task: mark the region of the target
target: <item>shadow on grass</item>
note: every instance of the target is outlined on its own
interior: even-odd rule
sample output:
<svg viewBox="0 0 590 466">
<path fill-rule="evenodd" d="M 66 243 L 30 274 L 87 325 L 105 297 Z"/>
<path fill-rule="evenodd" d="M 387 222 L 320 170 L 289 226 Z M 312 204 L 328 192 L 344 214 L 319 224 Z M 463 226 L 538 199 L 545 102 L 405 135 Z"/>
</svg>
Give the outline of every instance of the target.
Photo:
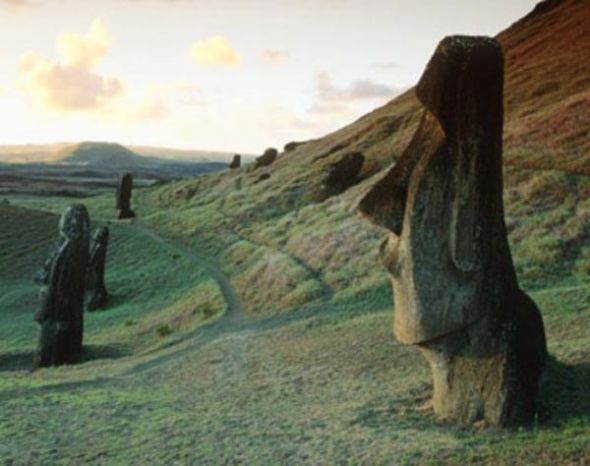
<svg viewBox="0 0 590 466">
<path fill-rule="evenodd" d="M 20 352 L 14 352 L 6 354 L 0 354 L 0 372 L 31 371 L 34 354 L 34 349 Z M 110 346 L 86 345 L 83 349 L 78 364 L 100 359 L 114 359 L 128 356 L 129 352 L 120 347 Z"/>
<path fill-rule="evenodd" d="M 131 297 L 130 295 L 117 294 L 113 294 L 109 293 L 106 307 L 103 309 L 98 309 L 91 311 L 89 310 L 85 311 L 91 314 L 106 312 L 129 302 Z"/>
<path fill-rule="evenodd" d="M 541 384 L 539 401 L 541 418 L 547 426 L 559 425 L 576 418 L 586 419 L 590 418 L 590 363 L 566 364 L 558 361 L 551 355 L 547 364 L 546 371 Z"/>
<path fill-rule="evenodd" d="M 16 352 L 5 354 L 0 354 L 0 372 L 8 372 L 26 370 L 31 370 L 33 360 L 34 352 L 33 350 L 27 350 L 29 351 Z"/>
<path fill-rule="evenodd" d="M 130 352 L 125 350 L 119 346 L 86 345 L 83 348 L 83 349 L 78 363 L 82 363 L 100 359 L 117 359 L 126 356 L 130 355 Z"/>
</svg>

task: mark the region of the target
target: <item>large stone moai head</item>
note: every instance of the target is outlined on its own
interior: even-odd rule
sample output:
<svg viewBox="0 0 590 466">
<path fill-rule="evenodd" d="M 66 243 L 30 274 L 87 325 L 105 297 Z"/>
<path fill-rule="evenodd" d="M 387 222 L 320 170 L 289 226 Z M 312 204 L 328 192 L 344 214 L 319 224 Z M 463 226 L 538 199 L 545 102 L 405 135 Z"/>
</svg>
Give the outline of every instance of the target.
<svg viewBox="0 0 590 466">
<path fill-rule="evenodd" d="M 37 351 L 33 364 L 34 368 L 65 364 L 75 362 L 82 348 L 83 328 L 83 315 L 84 297 L 89 249 L 89 220 L 87 211 L 84 205 L 77 204 L 67 207 L 59 221 L 59 240 L 57 249 L 50 259 L 48 266 L 48 275 L 41 293 L 41 306 L 34 319 L 41 325 Z"/>
<path fill-rule="evenodd" d="M 133 210 L 131 210 L 130 205 L 132 195 L 133 183 L 133 178 L 131 174 L 128 173 L 121 176 L 118 187 L 117 191 L 116 206 L 118 213 L 118 219 L 126 219 L 135 217 L 135 214 Z"/>
<path fill-rule="evenodd" d="M 108 300 L 108 295 L 105 283 L 105 267 L 108 244 L 109 236 L 109 231 L 108 227 L 101 227 L 96 230 L 94 234 L 88 262 L 87 283 L 87 289 L 91 292 L 91 296 L 86 307 L 89 311 L 93 311 L 105 308 Z"/>
<path fill-rule="evenodd" d="M 392 277 L 395 298 L 394 333 L 402 343 L 419 345 L 432 365 L 435 385 L 434 408 L 443 417 L 469 422 L 481 417 L 495 424 L 521 423 L 531 416 L 545 348 L 544 334 L 538 310 L 519 290 L 508 244 L 504 221 L 502 191 L 503 57 L 500 44 L 491 38 L 454 36 L 443 39 L 415 90 L 424 108 L 423 119 L 412 141 L 394 168 L 360 202 L 360 211 L 373 222 L 389 231 L 389 237 L 382 247 L 382 257 Z M 455 361 L 490 357 L 490 364 L 481 370 L 488 373 L 505 371 L 513 337 L 509 329 L 523 326 L 511 321 L 524 317 L 537 323 L 529 340 L 536 346 L 538 360 L 529 361 L 529 366 L 536 366 L 526 396 L 533 399 L 515 412 L 512 405 L 523 405 L 512 383 L 502 375 L 495 385 L 497 393 L 482 393 L 480 375 Z M 525 309 L 510 311 L 517 302 Z M 492 329 L 498 331 L 495 336 L 484 337 Z M 475 399 L 470 405 L 464 397 Z"/>
</svg>

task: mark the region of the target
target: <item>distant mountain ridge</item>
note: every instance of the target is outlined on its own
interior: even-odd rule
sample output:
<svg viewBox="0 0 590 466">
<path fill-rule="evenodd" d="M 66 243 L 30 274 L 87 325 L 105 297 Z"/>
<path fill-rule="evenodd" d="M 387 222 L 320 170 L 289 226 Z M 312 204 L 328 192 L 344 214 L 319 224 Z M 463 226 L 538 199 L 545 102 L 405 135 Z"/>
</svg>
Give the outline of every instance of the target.
<svg viewBox="0 0 590 466">
<path fill-rule="evenodd" d="M 227 152 L 192 149 L 181 149 L 164 147 L 136 145 L 125 145 L 114 142 L 83 141 L 81 142 L 42 144 L 0 145 L 0 163 L 60 163 L 74 152 L 82 158 L 90 157 L 94 149 L 109 152 L 119 153 L 118 159 L 125 158 L 129 160 L 133 159 L 132 155 L 151 157 L 167 160 L 208 163 L 213 162 L 229 163 L 235 152 Z"/>
<path fill-rule="evenodd" d="M 98 166 L 108 165 L 112 167 L 132 167 L 138 165 L 142 165 L 144 161 L 142 156 L 136 153 L 120 144 L 116 143 L 83 142 L 58 150 L 50 160 L 51 163 L 61 163 L 77 165 Z"/>
</svg>

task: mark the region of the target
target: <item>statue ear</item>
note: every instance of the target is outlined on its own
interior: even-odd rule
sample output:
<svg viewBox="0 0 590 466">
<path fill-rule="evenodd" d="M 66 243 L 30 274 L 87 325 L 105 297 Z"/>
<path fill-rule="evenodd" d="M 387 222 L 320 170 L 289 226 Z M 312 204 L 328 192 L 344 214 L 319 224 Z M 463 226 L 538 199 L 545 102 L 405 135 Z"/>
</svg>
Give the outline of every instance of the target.
<svg viewBox="0 0 590 466">
<path fill-rule="evenodd" d="M 392 232 L 397 235 L 401 235 L 402 228 L 411 177 L 420 159 L 432 151 L 432 140 L 437 148 L 439 141 L 435 138 L 424 138 L 423 134 L 428 132 L 433 119 L 429 112 L 425 110 L 421 123 L 412 140 L 399 160 L 389 172 L 378 182 L 371 189 L 360 202 L 359 211 L 373 223 Z"/>
<path fill-rule="evenodd" d="M 481 186 L 485 186 L 477 177 L 477 157 L 459 157 L 454 175 L 455 194 L 452 207 L 450 231 L 450 248 L 451 257 L 456 267 L 463 272 L 470 272 L 475 270 L 480 266 L 482 258 L 482 219 L 486 212 L 480 212 L 483 208 Z"/>
<path fill-rule="evenodd" d="M 403 162 L 403 157 L 380 181 L 376 183 L 360 202 L 359 207 L 360 212 L 372 222 L 378 226 L 389 230 L 398 236 L 401 234 L 403 218 L 405 213 L 405 209 L 409 179 L 404 170 L 398 170 Z"/>
</svg>

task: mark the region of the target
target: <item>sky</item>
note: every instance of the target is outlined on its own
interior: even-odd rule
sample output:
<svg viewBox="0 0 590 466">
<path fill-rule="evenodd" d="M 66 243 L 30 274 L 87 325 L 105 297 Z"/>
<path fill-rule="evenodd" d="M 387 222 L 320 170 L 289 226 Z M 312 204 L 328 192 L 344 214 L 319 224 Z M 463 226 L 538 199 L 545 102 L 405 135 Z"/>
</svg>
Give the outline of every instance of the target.
<svg viewBox="0 0 590 466">
<path fill-rule="evenodd" d="M 351 122 L 415 84 L 439 41 L 448 34 L 495 35 L 534 8 L 536 0 L 0 0 L 0 144 L 14 144 L 89 141 L 114 141 L 127 144 L 257 153 L 270 146 L 279 147 L 290 141 L 317 138 Z"/>
</svg>

